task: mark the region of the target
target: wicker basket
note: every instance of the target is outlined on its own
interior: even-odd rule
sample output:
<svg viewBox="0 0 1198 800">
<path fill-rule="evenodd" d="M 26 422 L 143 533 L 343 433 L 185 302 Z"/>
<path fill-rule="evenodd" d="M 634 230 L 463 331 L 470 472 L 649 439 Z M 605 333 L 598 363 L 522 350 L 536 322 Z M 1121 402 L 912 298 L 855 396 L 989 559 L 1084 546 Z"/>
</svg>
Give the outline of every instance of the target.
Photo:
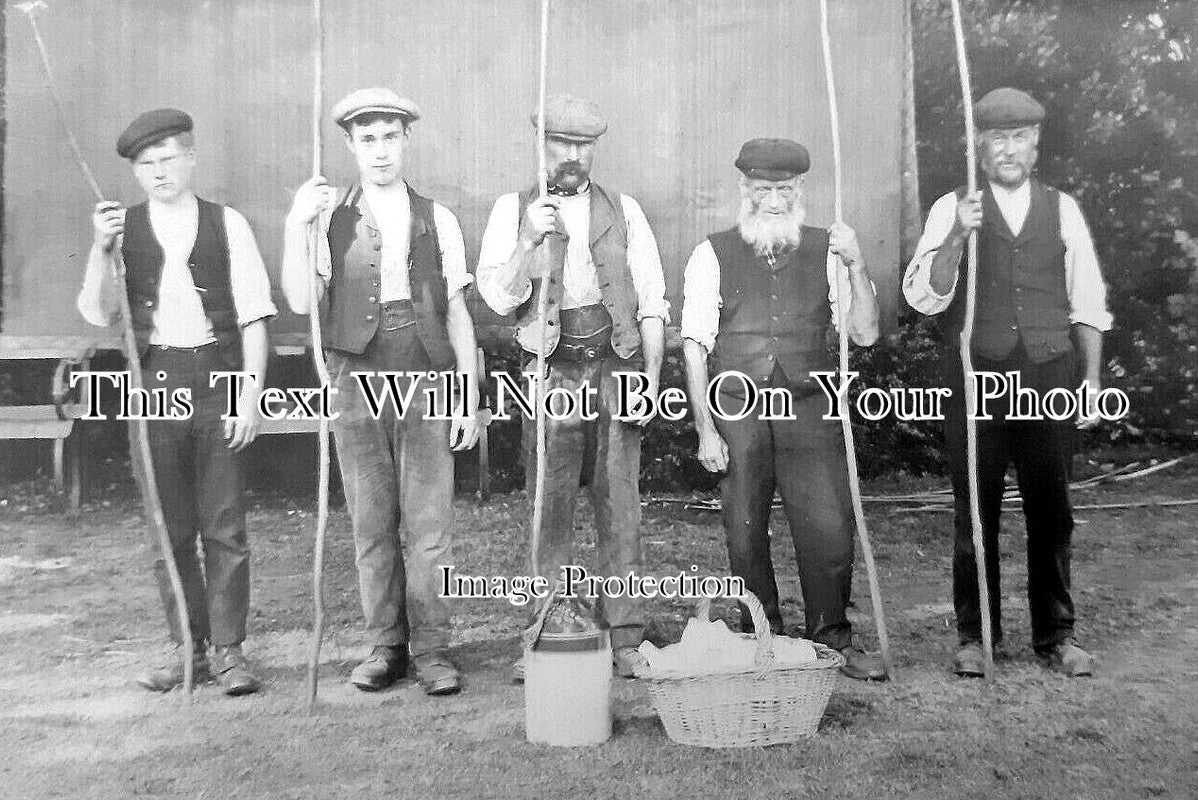
<svg viewBox="0 0 1198 800">
<path fill-rule="evenodd" d="M 755 666 L 746 670 L 730 670 L 698 675 L 683 675 L 643 668 L 636 674 L 647 686 L 658 714 L 670 739 L 683 744 L 716 748 L 760 746 L 792 742 L 815 733 L 835 685 L 839 667 L 845 663 L 843 656 L 825 645 L 815 644 L 818 661 L 774 668 L 772 636 L 761 604 L 753 594 L 737 598 L 750 609 L 758 636 Z M 710 619 L 710 601 L 702 600 L 695 615 L 701 619 Z M 755 639 L 753 634 L 740 634 L 747 639 Z"/>
</svg>

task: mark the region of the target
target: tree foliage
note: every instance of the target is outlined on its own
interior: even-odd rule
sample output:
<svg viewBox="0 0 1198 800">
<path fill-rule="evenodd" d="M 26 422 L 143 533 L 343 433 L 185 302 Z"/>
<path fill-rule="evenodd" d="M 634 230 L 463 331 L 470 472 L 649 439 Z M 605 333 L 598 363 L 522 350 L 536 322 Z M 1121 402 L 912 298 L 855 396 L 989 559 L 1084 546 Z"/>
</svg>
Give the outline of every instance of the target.
<svg viewBox="0 0 1198 800">
<path fill-rule="evenodd" d="M 975 99 L 994 87 L 1009 85 L 1031 92 L 1048 110 L 1040 141 L 1039 176 L 1078 199 L 1090 225 L 1108 285 L 1114 328 L 1106 337 L 1106 381 L 1127 391 L 1133 403 L 1130 417 L 1091 436 L 1117 441 L 1162 441 L 1192 445 L 1198 429 L 1198 410 L 1192 401 L 1198 387 L 1198 76 L 1198 3 L 1174 0 L 1031 3 L 993 0 L 966 0 L 964 10 Z M 913 9 L 917 115 L 922 199 L 925 209 L 942 193 L 963 183 L 963 113 L 952 39 L 949 4 L 943 0 L 915 0 Z"/>
</svg>

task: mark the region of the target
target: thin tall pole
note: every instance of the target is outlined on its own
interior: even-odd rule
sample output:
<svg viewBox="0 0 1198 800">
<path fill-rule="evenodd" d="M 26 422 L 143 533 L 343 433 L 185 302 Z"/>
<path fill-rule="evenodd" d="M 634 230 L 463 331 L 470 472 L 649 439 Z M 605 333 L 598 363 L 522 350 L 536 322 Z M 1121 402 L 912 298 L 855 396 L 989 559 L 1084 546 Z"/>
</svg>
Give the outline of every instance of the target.
<svg viewBox="0 0 1198 800">
<path fill-rule="evenodd" d="M 138 484 L 150 529 L 153 534 L 152 542 L 160 553 L 165 564 L 176 607 L 184 652 L 183 661 L 183 696 L 185 705 L 191 705 L 194 676 L 193 655 L 195 651 L 186 599 L 166 526 L 149 444 L 148 425 L 144 417 L 130 421 L 130 452 L 134 475 Z M 54 106 L 58 121 L 75 157 L 75 161 L 97 202 L 103 202 L 105 197 L 89 165 L 67 120 L 46 47 L 35 17 L 35 11 L 47 7 L 42 1 L 17 5 L 28 17 L 44 73 L 46 91 Z M 129 374 L 130 385 L 136 393 L 144 388 L 139 355 L 132 319 L 126 280 L 126 271 L 120 247 L 114 243 L 112 251 L 112 273 L 118 292 L 123 351 Z"/>
<path fill-rule="evenodd" d="M 544 403 L 546 383 L 545 366 L 547 342 L 547 324 L 548 276 L 541 276 L 537 294 L 538 348 L 536 362 L 538 391 L 536 397 L 538 405 L 536 419 L 536 470 L 531 543 L 531 558 L 534 574 L 540 574 L 539 551 L 542 534 L 545 485 L 546 479 L 546 428 Z M 545 152 L 545 105 L 546 97 L 549 0 L 540 0 L 540 19 L 537 121 L 537 139 L 538 169 L 537 176 L 538 196 L 543 199 L 547 195 L 546 157 Z"/>
<path fill-rule="evenodd" d="M 885 622 L 880 586 L 862 503 L 858 469 L 852 425 L 849 415 L 847 391 L 839 395 L 839 409 L 848 470 L 850 490 L 857 532 L 867 572 L 873 612 L 883 663 L 887 676 L 893 678 L 893 668 L 890 656 L 888 634 Z M 820 0 L 820 21 L 821 39 L 833 154 L 834 218 L 839 225 L 843 220 L 843 194 L 840 128 L 828 20 L 829 15 L 827 0 Z M 837 296 L 839 352 L 839 368 L 842 381 L 847 376 L 849 365 L 848 320 L 850 292 L 845 292 L 843 286 L 838 286 Z"/>
<path fill-rule="evenodd" d="M 976 407 L 976 388 L 972 379 L 973 369 L 971 348 L 976 308 L 977 278 L 977 239 L 975 230 L 968 233 L 966 269 L 967 275 L 965 312 L 959 345 L 964 384 L 968 488 L 972 537 L 974 547 L 981 619 L 984 673 L 988 679 L 993 673 L 993 646 L 989 589 L 987 577 L 985 544 L 981 519 L 978 477 L 977 427 L 973 414 Z M 954 35 L 965 121 L 967 177 L 967 191 L 971 197 L 977 190 L 977 161 L 971 83 L 960 4 L 958 0 L 951 0 Z"/>
<path fill-rule="evenodd" d="M 314 707 L 317 697 L 319 661 L 323 636 L 324 616 L 323 569 L 328 510 L 330 459 L 330 436 L 328 415 L 322 413 L 319 420 L 318 437 L 318 502 L 312 576 L 313 606 L 313 627 L 310 641 L 306 683 L 309 709 Z M 322 143 L 321 118 L 323 102 L 323 52 L 324 36 L 321 0 L 312 0 L 314 32 L 311 136 L 312 150 L 312 177 L 320 177 L 322 170 Z M 330 380 L 323 352 L 319 307 L 318 262 L 317 254 L 320 231 L 319 214 L 308 230 L 308 252 L 310 261 L 308 318 L 313 364 L 321 385 L 327 390 Z"/>
</svg>

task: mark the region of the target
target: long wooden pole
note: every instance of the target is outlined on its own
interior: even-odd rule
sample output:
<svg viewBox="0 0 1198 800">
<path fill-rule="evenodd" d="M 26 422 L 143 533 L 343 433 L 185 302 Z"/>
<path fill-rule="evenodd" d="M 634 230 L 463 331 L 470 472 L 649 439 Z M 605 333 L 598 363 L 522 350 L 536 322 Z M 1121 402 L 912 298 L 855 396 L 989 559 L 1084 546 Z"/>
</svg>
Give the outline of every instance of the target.
<svg viewBox="0 0 1198 800">
<path fill-rule="evenodd" d="M 546 391 L 546 369 L 548 276 L 541 276 L 537 296 L 538 346 L 536 361 L 537 376 L 536 443 L 536 464 L 531 543 L 531 559 L 534 574 L 540 574 L 539 551 L 542 535 L 545 484 L 546 480 L 546 428 L 544 402 Z M 541 199 L 547 196 L 546 158 L 545 151 L 545 101 L 546 97 L 549 0 L 540 0 L 540 21 L 537 120 L 537 142 L 538 164 L 537 179 L 538 195 Z"/>
<path fill-rule="evenodd" d="M 148 425 L 144 417 L 130 421 L 130 452 L 134 475 L 138 484 L 149 526 L 153 534 L 152 544 L 159 550 L 167 569 L 168 578 L 175 601 L 184 652 L 183 659 L 183 696 L 185 705 L 191 704 L 194 675 L 193 657 L 194 643 L 190 627 L 186 598 L 166 526 L 149 446 Z M 72 150 L 77 164 L 97 202 L 103 202 L 105 197 L 67 121 L 46 47 L 35 17 L 34 11 L 47 6 L 39 1 L 17 6 L 28 17 L 44 71 L 46 91 L 54 106 L 58 121 Z M 112 251 L 112 273 L 118 291 L 123 350 L 128 369 L 130 385 L 136 393 L 144 387 L 137 344 L 133 326 L 126 282 L 126 272 L 120 247 L 114 244 Z"/>
<path fill-rule="evenodd" d="M 863 508 L 854 439 L 847 396 L 846 391 L 839 396 L 839 408 L 849 479 L 850 491 L 858 537 L 866 567 L 875 624 L 884 667 L 888 677 L 894 678 L 880 587 Z M 828 20 L 829 15 L 827 0 L 820 0 L 820 20 L 821 40 L 833 153 L 834 219 L 839 225 L 843 220 L 843 194 L 840 128 Z M 843 285 L 838 285 L 837 292 L 839 355 L 839 368 L 842 381 L 847 376 L 849 365 L 848 320 L 850 292 L 846 292 Z M 839 284 L 839 269 L 836 279 Z"/>
<path fill-rule="evenodd" d="M 972 230 L 968 234 L 966 267 L 967 277 L 965 313 L 959 344 L 964 383 L 967 470 L 970 512 L 980 606 L 984 671 L 987 678 L 993 675 L 993 646 L 989 589 L 987 577 L 985 544 L 981 520 L 978 477 L 977 427 L 973 414 L 976 407 L 976 388 L 972 380 L 973 369 L 971 348 L 976 309 L 977 277 L 977 234 Z M 951 0 L 954 35 L 965 121 L 967 178 L 967 191 L 971 197 L 977 190 L 977 161 L 970 72 L 966 50 L 961 8 L 958 0 Z"/>
<path fill-rule="evenodd" d="M 317 497 L 318 502 L 312 576 L 313 606 L 313 626 L 310 640 L 306 682 L 309 709 L 313 709 L 317 698 L 319 662 L 323 636 L 324 618 L 323 569 L 327 521 L 330 472 L 330 436 L 328 415 L 322 412 L 319 420 L 318 437 L 318 461 L 319 467 Z M 322 171 L 322 145 L 321 118 L 323 102 L 323 51 L 324 37 L 321 0 L 312 0 L 314 31 L 311 135 L 312 139 L 312 177 L 319 177 Z M 308 251 L 310 261 L 308 321 L 313 363 L 320 384 L 327 390 L 331 381 L 324 357 L 320 322 L 317 259 L 320 226 L 319 215 L 309 228 Z"/>
</svg>

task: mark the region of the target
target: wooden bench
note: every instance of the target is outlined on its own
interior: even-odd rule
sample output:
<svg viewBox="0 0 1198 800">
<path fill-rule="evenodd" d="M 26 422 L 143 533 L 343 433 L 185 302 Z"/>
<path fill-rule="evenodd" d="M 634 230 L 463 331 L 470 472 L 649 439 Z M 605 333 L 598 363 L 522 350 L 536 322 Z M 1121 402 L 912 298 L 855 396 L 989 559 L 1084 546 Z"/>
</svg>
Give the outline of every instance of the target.
<svg viewBox="0 0 1198 800">
<path fill-rule="evenodd" d="M 70 386 L 70 374 L 76 370 L 87 370 L 93 355 L 99 350 L 114 349 L 120 345 L 116 341 L 84 336 L 25 336 L 0 334 L 0 361 L 58 361 L 48 391 L 51 403 L 0 406 L 0 439 L 37 439 L 53 441 L 54 476 L 56 484 L 67 495 L 69 508 L 74 511 L 79 508 L 85 476 L 85 437 L 76 429 L 78 420 L 86 411 L 88 399 L 86 384 L 73 391 Z"/>
<path fill-rule="evenodd" d="M 114 338 L 77 336 L 28 336 L 0 334 L 0 361 L 58 361 L 49 390 L 50 403 L 0 406 L 0 439 L 37 439 L 53 441 L 54 475 L 56 484 L 67 495 L 69 507 L 73 512 L 79 508 L 85 482 L 86 442 L 76 423 L 85 413 L 89 399 L 84 382 L 73 393 L 68 383 L 72 372 L 88 370 L 93 355 L 102 351 L 120 351 L 120 341 Z M 259 434 L 266 435 L 316 433 L 319 429 L 319 419 L 263 419 Z M 272 334 L 272 345 L 276 356 L 285 358 L 310 357 L 307 333 Z M 484 406 L 480 411 L 483 428 L 478 447 L 479 463 L 479 496 L 484 499 L 489 493 L 490 478 L 487 428 L 493 412 Z M 485 376 L 486 363 L 483 350 L 479 347 L 477 365 L 479 376 Z"/>
</svg>

